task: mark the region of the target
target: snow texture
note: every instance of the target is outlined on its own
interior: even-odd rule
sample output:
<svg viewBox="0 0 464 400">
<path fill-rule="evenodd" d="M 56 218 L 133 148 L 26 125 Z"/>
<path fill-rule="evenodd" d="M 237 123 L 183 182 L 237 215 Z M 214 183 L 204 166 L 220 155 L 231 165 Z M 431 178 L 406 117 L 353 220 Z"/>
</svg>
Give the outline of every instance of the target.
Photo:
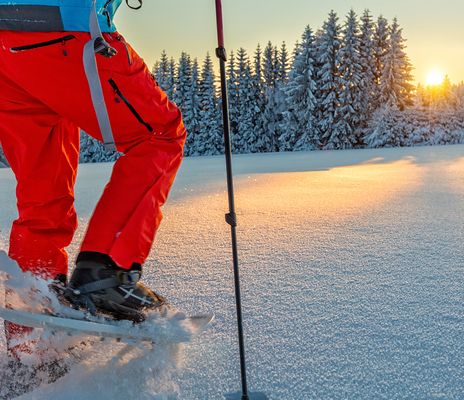
<svg viewBox="0 0 464 400">
<path fill-rule="evenodd" d="M 263 391 L 272 399 L 304 400 L 373 399 L 461 399 L 464 392 L 463 224 L 464 212 L 464 145 L 452 146 L 242 155 L 235 158 L 239 253 L 241 268 L 249 380 L 250 390 Z M 155 248 L 146 264 L 144 279 L 187 313 L 214 311 L 217 317 L 210 330 L 185 347 L 168 348 L 158 347 L 152 353 L 119 355 L 117 344 L 95 344 L 83 362 L 55 384 L 44 387 L 24 399 L 185 399 L 189 400 L 224 399 L 224 393 L 239 391 L 239 376 L 229 230 L 224 221 L 227 203 L 222 156 L 185 159 L 168 204 L 164 208 L 165 218 L 156 240 Z M 75 197 L 81 225 L 68 251 L 75 256 L 94 204 L 110 173 L 111 164 L 80 165 Z M 0 242 L 3 249 L 7 247 L 10 222 L 15 216 L 14 178 L 10 169 L 2 169 L 0 173 Z"/>
</svg>

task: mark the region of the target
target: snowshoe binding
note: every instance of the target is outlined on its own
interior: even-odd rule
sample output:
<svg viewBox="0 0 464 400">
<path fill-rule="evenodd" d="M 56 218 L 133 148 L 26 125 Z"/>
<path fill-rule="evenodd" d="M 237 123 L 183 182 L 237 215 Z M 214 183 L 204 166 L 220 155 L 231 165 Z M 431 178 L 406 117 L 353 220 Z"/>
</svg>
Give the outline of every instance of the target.
<svg viewBox="0 0 464 400">
<path fill-rule="evenodd" d="M 93 315 L 100 313 L 106 314 L 117 320 L 124 319 L 131 320 L 138 323 L 144 321 L 146 311 L 157 309 L 166 304 L 166 300 L 140 282 L 141 274 L 141 265 L 133 264 L 132 268 L 128 270 L 118 267 L 109 256 L 101 253 L 87 252 L 81 252 L 77 259 L 76 267 L 71 277 L 68 287 L 65 292 L 65 297 L 74 307 L 85 309 Z"/>
</svg>

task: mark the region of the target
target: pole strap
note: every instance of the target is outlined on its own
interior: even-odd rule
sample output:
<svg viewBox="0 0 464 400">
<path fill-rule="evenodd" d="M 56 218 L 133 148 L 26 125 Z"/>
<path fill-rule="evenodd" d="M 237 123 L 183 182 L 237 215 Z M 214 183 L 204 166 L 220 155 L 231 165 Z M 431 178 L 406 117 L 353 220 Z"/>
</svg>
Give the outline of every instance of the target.
<svg viewBox="0 0 464 400">
<path fill-rule="evenodd" d="M 89 20 L 91 40 L 86 43 L 84 47 L 83 60 L 84 68 L 88 83 L 95 112 L 105 148 L 110 151 L 116 151 L 116 148 L 110 121 L 104 97 L 96 60 L 96 53 L 108 57 L 112 57 L 118 52 L 108 44 L 103 37 L 99 26 L 96 5 L 96 0 L 93 0 Z"/>
</svg>

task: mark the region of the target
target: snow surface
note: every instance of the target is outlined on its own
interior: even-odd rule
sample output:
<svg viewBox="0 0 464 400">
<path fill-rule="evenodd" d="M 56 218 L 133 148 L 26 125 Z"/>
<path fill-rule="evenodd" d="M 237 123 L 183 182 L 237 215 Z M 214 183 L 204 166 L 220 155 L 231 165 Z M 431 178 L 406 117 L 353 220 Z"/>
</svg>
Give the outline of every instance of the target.
<svg viewBox="0 0 464 400">
<path fill-rule="evenodd" d="M 249 383 L 252 390 L 264 391 L 272 399 L 462 399 L 464 391 L 464 267 L 463 259 L 464 179 L 464 146 L 456 146 L 246 155 L 235 157 L 237 207 L 239 216 L 238 238 L 242 280 Z M 164 209 L 165 218 L 145 270 L 145 280 L 187 313 L 214 311 L 217 318 L 210 330 L 186 346 L 161 347 L 150 353 L 126 354 L 115 344 L 93 345 L 94 357 L 87 357 L 66 376 L 54 384 L 42 388 L 24 399 L 224 399 L 224 393 L 240 390 L 229 229 L 224 220 L 227 204 L 222 156 L 185 159 L 169 202 Z M 69 250 L 75 257 L 89 216 L 111 170 L 111 164 L 81 165 L 76 190 L 76 204 L 80 218 L 80 227 Z M 15 216 L 14 179 L 10 169 L 0 170 L 0 248 L 7 249 L 10 222 Z M 125 357 L 116 356 L 120 349 Z"/>
</svg>

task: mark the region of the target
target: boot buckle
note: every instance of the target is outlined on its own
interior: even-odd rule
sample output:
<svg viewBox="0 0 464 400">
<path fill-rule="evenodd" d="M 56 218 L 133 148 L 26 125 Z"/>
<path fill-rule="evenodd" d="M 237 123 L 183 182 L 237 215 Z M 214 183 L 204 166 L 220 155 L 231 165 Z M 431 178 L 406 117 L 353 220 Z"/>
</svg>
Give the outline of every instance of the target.
<svg viewBox="0 0 464 400">
<path fill-rule="evenodd" d="M 117 273 L 117 277 L 121 284 L 126 285 L 131 285 L 135 284 L 140 280 L 141 276 L 141 275 L 140 271 L 118 271 Z"/>
</svg>

